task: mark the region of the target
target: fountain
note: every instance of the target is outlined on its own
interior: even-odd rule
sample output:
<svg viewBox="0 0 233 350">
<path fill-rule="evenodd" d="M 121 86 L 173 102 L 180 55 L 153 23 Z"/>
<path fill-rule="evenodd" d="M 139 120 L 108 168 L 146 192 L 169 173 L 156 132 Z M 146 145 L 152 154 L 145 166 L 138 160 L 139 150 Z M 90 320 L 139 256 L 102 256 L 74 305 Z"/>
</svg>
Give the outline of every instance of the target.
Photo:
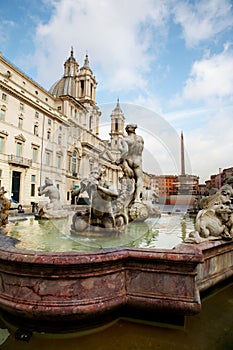
<svg viewBox="0 0 233 350">
<path fill-rule="evenodd" d="M 142 174 L 141 159 L 143 148 L 143 138 L 135 134 L 136 124 L 126 126 L 128 135 L 122 141 L 120 158 L 116 162 L 122 169 L 123 174 L 119 193 L 104 177 L 104 169 L 94 167 L 89 178 L 82 181 L 80 189 L 74 191 L 72 196 L 79 196 L 84 190 L 89 194 L 90 205 L 86 212 L 78 211 L 72 214 L 72 222 L 66 236 L 88 240 L 93 236 L 103 241 L 110 237 L 114 243 L 110 246 L 101 245 L 97 248 L 84 251 L 36 251 L 20 246 L 20 242 L 9 233 L 0 235 L 0 309 L 4 320 L 29 332 L 36 330 L 42 332 L 69 332 L 93 328 L 107 323 L 121 317 L 127 317 L 155 322 L 183 324 L 185 316 L 198 314 L 201 309 L 200 293 L 232 275 L 232 260 L 233 246 L 231 230 L 227 232 L 226 227 L 230 228 L 230 222 L 224 223 L 224 230 L 217 234 L 218 241 L 202 240 L 198 242 L 194 240 L 176 245 L 171 249 L 152 249 L 146 246 L 142 247 L 126 243 L 121 245 L 118 241 L 119 236 L 125 238 L 129 225 L 144 225 L 152 209 L 144 199 L 141 178 Z M 45 194 L 51 201 L 41 209 L 37 218 L 39 223 L 50 222 L 55 219 L 60 227 L 62 224 L 61 217 L 67 221 L 67 212 L 63 212 L 59 202 L 60 197 L 49 178 L 39 190 L 41 195 Z M 230 198 L 226 187 L 217 198 Z M 8 203 L 2 209 L 2 227 L 6 226 L 7 220 L 3 218 Z M 227 207 L 231 210 L 229 204 L 227 200 L 213 205 Z M 33 241 L 33 229 L 29 230 Z M 214 215 L 219 216 L 218 209 Z M 198 231 L 200 237 L 203 231 Z"/>
<path fill-rule="evenodd" d="M 144 145 L 144 139 L 140 136 L 136 135 L 135 131 L 137 124 L 130 124 L 126 126 L 127 137 L 121 139 L 121 156 L 115 163 L 121 166 L 123 172 L 123 176 L 121 180 L 121 188 L 119 192 L 109 183 L 104 178 L 104 169 L 93 168 L 89 178 L 82 181 L 80 188 L 73 192 L 73 197 L 79 196 L 82 192 L 87 191 L 89 197 L 90 205 L 89 211 L 84 213 L 78 212 L 74 215 L 71 230 L 72 234 L 79 234 L 84 231 L 90 234 L 102 231 L 99 227 L 110 230 L 111 233 L 124 231 L 125 226 L 131 221 L 143 221 L 148 217 L 149 213 L 148 207 L 142 201 L 143 188 L 142 185 L 142 153 Z"/>
</svg>

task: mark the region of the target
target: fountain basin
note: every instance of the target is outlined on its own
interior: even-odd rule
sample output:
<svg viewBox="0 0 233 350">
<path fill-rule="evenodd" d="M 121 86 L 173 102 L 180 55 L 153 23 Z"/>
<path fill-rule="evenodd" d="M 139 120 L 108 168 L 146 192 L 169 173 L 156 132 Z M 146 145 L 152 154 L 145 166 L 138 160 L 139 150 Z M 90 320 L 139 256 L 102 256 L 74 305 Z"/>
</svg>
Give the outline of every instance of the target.
<svg viewBox="0 0 233 350">
<path fill-rule="evenodd" d="M 0 253 L 0 309 L 4 319 L 18 327 L 39 331 L 54 332 L 67 332 L 96 327 L 102 324 L 123 316 L 155 321 L 179 320 L 188 315 L 197 313 L 201 311 L 200 290 L 206 289 L 233 274 L 233 243 L 220 241 L 216 242 L 209 242 L 198 245 L 182 244 L 171 250 L 129 248 L 125 247 L 89 252 L 35 252 L 16 248 L 14 238 L 1 235 L 0 240 L 1 246 Z"/>
<path fill-rule="evenodd" d="M 38 253 L 20 250 L 14 247 L 9 237 L 1 236 L 1 241 L 6 240 L 5 244 L 1 244 L 0 273 L 0 307 L 4 317 L 12 323 L 45 331 L 70 331 L 90 327 L 122 315 L 131 315 L 142 310 L 145 314 L 168 313 L 179 315 L 193 314 L 200 311 L 200 305 L 199 294 L 195 287 L 196 271 L 197 264 L 202 262 L 202 256 L 195 246 L 182 250 L 155 250 L 123 248 L 102 250 L 89 253 Z"/>
</svg>

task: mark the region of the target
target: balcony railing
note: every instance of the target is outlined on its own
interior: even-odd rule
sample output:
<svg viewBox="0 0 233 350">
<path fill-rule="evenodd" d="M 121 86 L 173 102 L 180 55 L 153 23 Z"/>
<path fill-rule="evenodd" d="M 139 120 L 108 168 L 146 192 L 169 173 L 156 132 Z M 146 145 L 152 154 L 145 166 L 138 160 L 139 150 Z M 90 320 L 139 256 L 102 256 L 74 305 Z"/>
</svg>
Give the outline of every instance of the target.
<svg viewBox="0 0 233 350">
<path fill-rule="evenodd" d="M 30 167 L 32 164 L 32 160 L 30 159 L 19 156 L 13 155 L 8 155 L 8 163 L 11 164 L 12 164 L 23 167 Z"/>
</svg>

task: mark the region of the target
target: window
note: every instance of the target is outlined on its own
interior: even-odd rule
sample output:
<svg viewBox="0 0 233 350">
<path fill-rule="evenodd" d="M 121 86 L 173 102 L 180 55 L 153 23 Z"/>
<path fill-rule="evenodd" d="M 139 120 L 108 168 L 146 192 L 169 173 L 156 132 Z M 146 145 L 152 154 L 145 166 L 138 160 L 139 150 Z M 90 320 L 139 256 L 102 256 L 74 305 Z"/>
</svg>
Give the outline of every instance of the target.
<svg viewBox="0 0 233 350">
<path fill-rule="evenodd" d="M 34 197 L 35 195 L 35 185 L 33 182 L 31 185 L 31 196 Z"/>
<path fill-rule="evenodd" d="M 80 82 L 81 86 L 80 84 L 81 89 L 80 93 L 81 91 L 80 95 L 83 96 L 84 94 L 84 80 L 81 80 Z"/>
<path fill-rule="evenodd" d="M 93 84 L 91 82 L 90 91 L 91 89 L 90 93 L 91 91 L 91 96 L 90 96 L 93 100 Z"/>
<path fill-rule="evenodd" d="M 48 119 L 48 125 L 51 125 L 51 119 Z"/>
<path fill-rule="evenodd" d="M 0 153 L 3 153 L 4 149 L 5 138 L 1 136 L 0 137 Z"/>
<path fill-rule="evenodd" d="M 69 173 L 71 172 L 72 158 L 72 156 L 70 155 L 68 155 L 68 169 L 67 169 Z"/>
<path fill-rule="evenodd" d="M 20 103 L 20 107 L 19 107 L 21 111 L 24 111 L 24 104 L 22 103 Z"/>
<path fill-rule="evenodd" d="M 51 133 L 48 129 L 47 134 L 47 140 L 50 140 L 51 138 Z"/>
<path fill-rule="evenodd" d="M 73 176 L 77 176 L 77 153 L 78 152 L 74 151 L 72 157 L 72 174 Z"/>
<path fill-rule="evenodd" d="M 36 111 L 35 114 L 35 118 L 37 118 L 38 120 L 39 116 L 39 112 Z"/>
<path fill-rule="evenodd" d="M 7 95 L 4 93 L 2 93 L 2 100 L 5 101 L 7 100 Z"/>
<path fill-rule="evenodd" d="M 61 155 L 57 155 L 57 168 L 60 169 L 61 169 Z"/>
<path fill-rule="evenodd" d="M 62 137 L 60 133 L 58 136 L 58 145 L 61 145 L 62 141 Z"/>
<path fill-rule="evenodd" d="M 89 123 L 89 130 L 92 131 L 92 128 L 93 116 L 90 116 Z"/>
<path fill-rule="evenodd" d="M 77 130 L 75 126 L 73 129 L 73 137 L 76 138 L 77 136 Z"/>
<path fill-rule="evenodd" d="M 115 131 L 118 131 L 118 119 L 116 119 L 115 122 Z"/>
<path fill-rule="evenodd" d="M 21 157 L 22 153 L 22 143 L 21 142 L 17 142 L 16 145 L 16 155 L 17 157 Z"/>
<path fill-rule="evenodd" d="M 38 136 L 38 126 L 36 123 L 34 126 L 34 135 Z"/>
<path fill-rule="evenodd" d="M 1 108 L 0 111 L 0 120 L 5 120 L 5 117 L 6 113 L 5 109 Z"/>
<path fill-rule="evenodd" d="M 36 175 L 31 175 L 31 196 L 34 197 L 35 195 L 35 191 L 36 193 L 35 189 L 36 183 L 35 185 L 36 179 Z"/>
<path fill-rule="evenodd" d="M 81 136 L 81 131 L 78 127 L 77 132 L 78 136 L 78 140 L 80 140 Z"/>
<path fill-rule="evenodd" d="M 23 117 L 20 116 L 18 119 L 18 129 L 22 129 L 23 127 Z"/>
<path fill-rule="evenodd" d="M 51 153 L 49 152 L 45 152 L 45 162 L 47 166 L 50 166 L 51 158 Z"/>
<path fill-rule="evenodd" d="M 32 160 L 33 162 L 37 162 L 38 158 L 38 148 L 34 147 L 32 149 Z"/>
</svg>

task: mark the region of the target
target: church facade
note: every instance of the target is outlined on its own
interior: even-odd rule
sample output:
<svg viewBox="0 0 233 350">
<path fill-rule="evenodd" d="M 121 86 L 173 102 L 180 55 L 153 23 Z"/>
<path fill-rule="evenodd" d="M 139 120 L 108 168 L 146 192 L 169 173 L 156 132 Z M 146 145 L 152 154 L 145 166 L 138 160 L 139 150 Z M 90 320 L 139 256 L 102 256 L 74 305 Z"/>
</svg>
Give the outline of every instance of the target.
<svg viewBox="0 0 233 350">
<path fill-rule="evenodd" d="M 97 81 L 89 65 L 89 59 L 87 55 L 84 60 L 84 64 L 80 67 L 74 56 L 73 48 L 71 49 L 70 56 L 64 63 L 64 74 L 48 91 L 27 76 L 2 56 L 0 56 L 0 183 L 12 198 L 24 205 L 29 205 L 33 202 L 38 202 L 42 199 L 38 195 L 38 187 L 44 184 L 45 177 L 51 178 L 60 191 L 63 203 L 69 204 L 71 200 L 71 192 L 80 185 L 82 179 L 89 176 L 91 169 L 95 166 L 105 167 L 108 180 L 118 187 L 121 169 L 114 163 L 119 154 L 119 139 L 124 136 L 124 116 L 118 101 L 110 117 L 111 121 L 110 140 L 102 140 L 99 136 L 99 128 L 101 117 L 101 112 L 96 102 Z"/>
</svg>

